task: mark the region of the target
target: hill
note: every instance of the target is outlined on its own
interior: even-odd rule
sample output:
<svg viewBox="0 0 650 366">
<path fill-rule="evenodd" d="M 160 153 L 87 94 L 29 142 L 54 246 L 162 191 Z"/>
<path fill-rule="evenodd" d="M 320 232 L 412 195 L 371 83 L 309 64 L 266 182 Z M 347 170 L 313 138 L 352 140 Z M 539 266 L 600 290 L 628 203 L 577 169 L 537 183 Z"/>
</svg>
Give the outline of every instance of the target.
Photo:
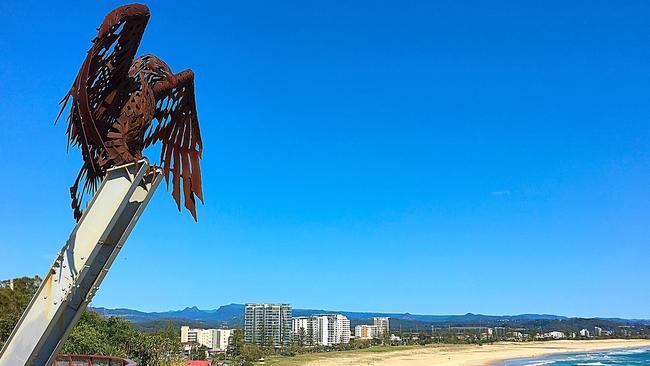
<svg viewBox="0 0 650 366">
<path fill-rule="evenodd" d="M 293 309 L 292 313 L 293 317 L 325 313 L 340 313 L 349 318 L 352 326 L 359 324 L 371 323 L 373 317 L 391 317 L 391 327 L 395 329 L 400 328 L 404 330 L 421 330 L 428 329 L 432 326 L 498 326 L 521 327 L 560 327 L 564 329 L 574 329 L 593 324 L 606 324 L 613 327 L 619 325 L 650 324 L 648 320 L 609 318 L 570 318 L 563 316 L 546 314 L 494 315 L 486 315 L 469 313 L 462 315 L 421 315 L 406 313 L 390 313 L 337 311 L 318 309 Z M 195 307 L 186 307 L 185 309 L 162 312 L 145 312 L 129 309 L 111 309 L 99 307 L 92 309 L 103 316 L 114 316 L 126 319 L 145 329 L 153 329 L 170 319 L 176 326 L 187 325 L 198 327 L 227 327 L 242 326 L 244 321 L 244 304 L 229 304 L 210 310 L 202 310 Z"/>
</svg>

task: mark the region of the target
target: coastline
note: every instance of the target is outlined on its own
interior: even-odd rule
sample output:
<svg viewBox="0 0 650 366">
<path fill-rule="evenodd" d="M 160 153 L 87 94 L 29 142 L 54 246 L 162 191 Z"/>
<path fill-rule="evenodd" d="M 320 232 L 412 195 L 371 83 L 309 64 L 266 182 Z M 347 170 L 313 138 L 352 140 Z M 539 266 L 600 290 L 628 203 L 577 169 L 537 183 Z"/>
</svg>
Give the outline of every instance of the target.
<svg viewBox="0 0 650 366">
<path fill-rule="evenodd" d="M 488 362 L 481 364 L 477 364 L 477 366 L 505 366 L 510 362 L 515 364 L 519 361 L 543 358 L 549 356 L 557 356 L 565 354 L 583 353 L 632 349 L 637 349 L 650 348 L 650 340 L 631 339 L 627 340 L 621 339 L 616 340 L 581 340 L 579 341 L 571 340 L 549 341 L 560 344 L 567 347 L 560 350 L 560 348 L 553 350 L 542 350 L 538 353 L 530 356 L 516 357 L 509 357 Z M 548 342 L 533 342 L 536 343 L 550 343 Z M 572 342 L 572 344 L 567 343 Z"/>
<path fill-rule="evenodd" d="M 288 366 L 331 366 L 346 365 L 405 366 L 496 366 L 512 360 L 542 357 L 555 354 L 591 352 L 606 350 L 637 348 L 650 348 L 650 339 L 643 340 L 634 339 L 630 340 L 567 340 L 536 342 L 504 342 L 480 346 L 476 345 L 438 345 L 415 347 L 404 349 L 374 351 L 372 350 L 342 352 L 323 354 L 314 354 L 294 357 L 277 362 L 271 362 L 267 365 Z"/>
</svg>

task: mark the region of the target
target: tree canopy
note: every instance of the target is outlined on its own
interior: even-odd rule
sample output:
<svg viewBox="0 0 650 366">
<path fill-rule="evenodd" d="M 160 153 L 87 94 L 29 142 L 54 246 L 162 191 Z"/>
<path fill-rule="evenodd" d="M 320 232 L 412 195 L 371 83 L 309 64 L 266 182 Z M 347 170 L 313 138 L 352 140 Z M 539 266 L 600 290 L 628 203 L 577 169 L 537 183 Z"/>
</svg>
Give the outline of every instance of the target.
<svg viewBox="0 0 650 366">
<path fill-rule="evenodd" d="M 171 322 L 167 322 L 164 327 L 152 332 L 144 332 L 136 328 L 129 321 L 116 317 L 104 318 L 91 310 L 86 310 L 82 315 L 78 324 L 74 327 L 65 343 L 61 352 L 67 354 L 85 354 L 115 356 L 132 359 L 137 362 L 139 366 L 164 366 L 176 364 L 181 358 L 181 346 L 177 330 Z M 37 276 L 32 278 L 26 277 L 0 282 L 0 346 L 5 342 L 40 284 L 41 279 Z"/>
</svg>

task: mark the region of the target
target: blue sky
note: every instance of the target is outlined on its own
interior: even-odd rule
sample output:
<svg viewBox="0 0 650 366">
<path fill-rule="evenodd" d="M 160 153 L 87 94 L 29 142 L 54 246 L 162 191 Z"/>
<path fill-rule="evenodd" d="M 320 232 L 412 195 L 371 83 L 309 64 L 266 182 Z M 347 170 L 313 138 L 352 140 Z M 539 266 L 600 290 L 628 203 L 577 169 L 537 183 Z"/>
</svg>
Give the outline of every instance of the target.
<svg viewBox="0 0 650 366">
<path fill-rule="evenodd" d="M 176 212 L 170 193 L 159 190 L 105 280 L 93 305 L 157 311 L 193 306 L 211 309 L 230 302 L 290 302 L 294 307 L 443 314 L 476 313 L 499 314 L 541 312 L 575 316 L 612 316 L 650 318 L 650 270 L 650 100 L 650 35 L 647 22 L 650 4 L 643 1 L 505 1 L 483 2 L 439 1 L 262 1 L 198 3 L 148 2 L 152 16 L 138 54 L 155 53 L 177 72 L 189 67 L 195 71 L 197 102 L 205 147 L 203 163 L 205 203 L 195 224 L 187 212 Z M 59 102 L 71 84 L 105 14 L 120 3 L 110 1 L 61 4 L 23 1 L 0 3 L 0 81 L 0 172 L 0 223 L 0 278 L 44 274 L 73 227 L 68 190 L 81 163 L 78 149 L 66 153 L 65 124 L 53 125 Z"/>
</svg>

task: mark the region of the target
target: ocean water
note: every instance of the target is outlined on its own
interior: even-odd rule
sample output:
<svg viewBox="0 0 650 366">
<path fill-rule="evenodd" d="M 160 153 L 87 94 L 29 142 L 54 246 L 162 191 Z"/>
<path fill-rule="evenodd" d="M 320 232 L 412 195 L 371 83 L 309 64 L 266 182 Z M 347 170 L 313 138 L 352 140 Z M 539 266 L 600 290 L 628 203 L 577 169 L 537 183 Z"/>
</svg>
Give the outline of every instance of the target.
<svg viewBox="0 0 650 366">
<path fill-rule="evenodd" d="M 582 353 L 572 353 L 551 355 L 539 358 L 521 359 L 511 360 L 498 364 L 498 366 L 610 366 L 641 366 L 650 365 L 650 348 L 641 348 L 637 349 L 623 349 Z"/>
</svg>

